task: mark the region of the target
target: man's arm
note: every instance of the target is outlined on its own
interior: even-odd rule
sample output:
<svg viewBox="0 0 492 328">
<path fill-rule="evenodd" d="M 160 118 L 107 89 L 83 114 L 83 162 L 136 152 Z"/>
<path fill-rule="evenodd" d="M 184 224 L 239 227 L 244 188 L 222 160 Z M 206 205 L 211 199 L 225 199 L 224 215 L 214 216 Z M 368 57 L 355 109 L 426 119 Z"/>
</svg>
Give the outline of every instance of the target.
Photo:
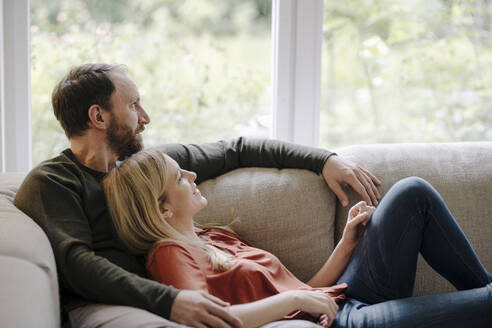
<svg viewBox="0 0 492 328">
<path fill-rule="evenodd" d="M 79 295 L 88 300 L 96 302 L 133 306 L 145 309 L 166 318 L 170 315 L 171 307 L 178 290 L 170 286 L 166 286 L 129 272 L 114 264 L 105 258 L 95 254 L 92 248 L 91 228 L 85 215 L 80 197 L 74 190 L 78 188 L 71 179 L 67 178 L 63 181 L 57 176 L 35 174 L 29 176 L 19 190 L 14 201 L 15 205 L 38 223 L 46 233 L 51 243 L 54 252 L 58 270 L 60 282 L 64 289 Z"/>
<path fill-rule="evenodd" d="M 95 254 L 92 245 L 91 229 L 83 208 L 83 204 L 77 191 L 81 186 L 75 183 L 80 176 L 75 178 L 70 170 L 66 170 L 61 177 L 56 174 L 30 174 L 19 189 L 14 202 L 16 206 L 37 222 L 47 234 L 54 252 L 59 275 L 60 284 L 65 290 L 81 296 L 89 301 L 110 304 L 131 306 L 145 309 L 160 316 L 183 324 L 195 315 L 201 317 L 206 314 L 204 320 L 212 327 L 221 328 L 242 327 L 240 320 L 228 311 L 224 302 L 205 293 L 196 291 L 179 291 L 171 286 L 167 286 L 131 273 L 101 256 Z M 93 191 L 89 197 L 98 192 L 103 193 L 102 189 Z M 100 205 L 106 210 L 105 203 Z M 99 219 L 107 220 L 110 216 Z"/>
<path fill-rule="evenodd" d="M 377 205 L 380 196 L 376 186 L 380 184 L 379 180 L 367 170 L 350 161 L 346 160 L 327 150 L 270 139 L 253 139 L 240 137 L 235 139 L 200 145 L 169 144 L 157 147 L 176 160 L 182 168 L 197 172 L 197 183 L 213 178 L 230 171 L 242 167 L 296 168 L 309 170 L 322 175 L 328 185 L 337 196 L 345 207 L 348 203 L 348 198 L 342 188 L 342 184 L 348 184 L 370 205 Z"/>
<path fill-rule="evenodd" d="M 238 168 L 245 167 L 293 168 L 307 169 L 320 174 L 326 161 L 333 153 L 322 149 L 304 146 L 276 140 L 268 139 L 257 139 L 240 137 L 229 140 L 223 140 L 218 142 L 198 145 L 192 144 L 188 145 L 176 144 L 171 144 L 159 146 L 158 149 L 162 150 L 178 162 L 182 168 L 196 172 L 198 176 L 197 183 L 213 178 Z"/>
</svg>

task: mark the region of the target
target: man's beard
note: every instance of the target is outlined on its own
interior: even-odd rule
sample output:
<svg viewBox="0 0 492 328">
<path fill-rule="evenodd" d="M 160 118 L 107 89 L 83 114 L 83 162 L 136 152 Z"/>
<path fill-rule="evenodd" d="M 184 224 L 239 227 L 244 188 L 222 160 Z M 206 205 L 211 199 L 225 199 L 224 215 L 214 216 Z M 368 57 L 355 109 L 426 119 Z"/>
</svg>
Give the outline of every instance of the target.
<svg viewBox="0 0 492 328">
<path fill-rule="evenodd" d="M 110 147 L 113 151 L 118 157 L 118 160 L 122 160 L 143 149 L 143 145 L 142 141 L 137 138 L 137 133 L 144 131 L 144 126 L 142 125 L 137 128 L 136 131 L 132 131 L 128 126 L 124 125 L 119 125 L 116 120 L 112 115 L 110 125 L 108 129 L 106 138 Z"/>
</svg>

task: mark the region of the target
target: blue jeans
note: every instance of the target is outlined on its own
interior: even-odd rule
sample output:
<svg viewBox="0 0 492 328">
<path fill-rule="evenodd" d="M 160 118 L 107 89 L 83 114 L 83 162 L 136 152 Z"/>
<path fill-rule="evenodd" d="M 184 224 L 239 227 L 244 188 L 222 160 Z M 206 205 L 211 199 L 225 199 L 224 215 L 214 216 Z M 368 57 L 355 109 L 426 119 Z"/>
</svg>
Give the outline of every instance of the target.
<svg viewBox="0 0 492 328">
<path fill-rule="evenodd" d="M 482 265 L 467 239 L 436 190 L 423 179 L 412 177 L 401 180 L 392 187 L 381 201 L 368 224 L 366 230 L 345 271 L 339 279 L 338 283 L 346 282 L 349 286 L 346 293 L 348 299 L 341 304 L 332 327 L 461 327 L 492 327 L 492 277 Z M 454 285 L 458 291 L 450 293 L 412 297 L 417 261 L 419 251 L 430 266 Z"/>
</svg>

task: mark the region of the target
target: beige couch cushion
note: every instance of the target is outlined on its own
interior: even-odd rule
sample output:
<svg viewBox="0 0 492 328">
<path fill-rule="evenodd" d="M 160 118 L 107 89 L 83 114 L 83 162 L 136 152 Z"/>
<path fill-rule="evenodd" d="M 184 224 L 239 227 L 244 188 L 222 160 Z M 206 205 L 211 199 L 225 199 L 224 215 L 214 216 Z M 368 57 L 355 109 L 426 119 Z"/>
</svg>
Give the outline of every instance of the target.
<svg viewBox="0 0 492 328">
<path fill-rule="evenodd" d="M 48 272 L 36 265 L 23 259 L 2 255 L 0 255 L 0 279 L 2 287 L 0 295 L 0 327 L 23 327 L 52 328 L 60 326 L 58 301 L 57 296 L 57 287 L 53 285 L 52 278 Z"/>
<path fill-rule="evenodd" d="M 0 181 L 0 264 L 0 279 L 2 288 L 0 295 L 0 327 L 59 327 L 60 321 L 57 273 L 53 253 L 46 235 L 38 225 L 13 205 L 12 200 L 25 174 L 21 173 L 2 174 Z"/>
<path fill-rule="evenodd" d="M 196 217 L 198 222 L 227 222 L 233 211 L 241 220 L 233 226 L 235 231 L 258 247 L 265 249 L 277 255 L 284 264 L 302 280 L 308 280 L 317 271 L 332 252 L 334 243 L 334 218 L 335 199 L 320 176 L 308 171 L 290 169 L 286 170 L 251 168 L 232 171 L 216 179 L 204 182 L 199 187 L 202 193 L 209 201 L 209 206 Z"/>
<path fill-rule="evenodd" d="M 419 176 L 430 182 L 442 196 L 453 214 L 464 231 L 488 271 L 492 272 L 492 193 L 491 185 L 492 179 L 492 142 L 475 142 L 473 143 L 422 144 L 375 145 L 354 146 L 336 150 L 338 154 L 365 167 L 375 174 L 383 183 L 379 190 L 384 194 L 396 181 L 409 176 Z M 443 279 L 426 264 L 421 256 L 419 262 L 415 288 L 415 294 L 419 295 L 454 290 L 453 286 Z M 339 239 L 343 231 L 349 206 L 345 209 L 337 201 L 337 211 L 336 238 Z M 349 190 L 351 205 L 360 199 L 353 191 Z"/>
<path fill-rule="evenodd" d="M 11 172 L 9 173 L 2 173 L 0 179 L 0 195 L 2 195 L 12 202 L 15 196 L 15 195 L 19 188 L 27 173 L 19 172 Z"/>
</svg>

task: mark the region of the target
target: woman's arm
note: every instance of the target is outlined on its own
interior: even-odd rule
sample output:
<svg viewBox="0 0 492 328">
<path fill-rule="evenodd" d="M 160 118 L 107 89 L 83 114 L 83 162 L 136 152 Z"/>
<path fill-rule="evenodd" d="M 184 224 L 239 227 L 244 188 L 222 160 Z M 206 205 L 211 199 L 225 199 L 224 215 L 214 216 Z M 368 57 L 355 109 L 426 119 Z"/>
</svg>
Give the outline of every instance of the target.
<svg viewBox="0 0 492 328">
<path fill-rule="evenodd" d="M 364 201 L 362 201 L 353 206 L 350 210 L 342 238 L 329 258 L 323 266 L 323 267 L 306 283 L 312 287 L 324 287 L 334 285 L 349 263 L 351 257 L 363 234 L 366 226 L 375 208 L 367 205 Z"/>
<path fill-rule="evenodd" d="M 296 310 L 300 310 L 312 313 L 327 314 L 329 323 L 335 317 L 338 307 L 334 301 L 329 295 L 318 291 L 293 290 L 285 292 L 254 302 L 231 306 L 228 308 L 231 314 L 241 319 L 244 327 L 256 327 L 269 322 L 281 319 L 286 315 Z M 156 247 L 149 257 L 148 268 L 152 277 L 161 283 L 170 284 L 180 289 L 208 291 L 207 281 L 200 268 L 200 261 L 195 258 L 191 252 L 192 249 L 184 243 L 177 241 L 173 243 L 162 243 Z"/>
<path fill-rule="evenodd" d="M 322 267 L 307 283 L 310 287 L 325 287 L 330 286 L 335 284 L 338 279 L 344 271 L 348 264 L 350 260 L 352 254 L 355 248 L 350 247 L 345 245 L 341 240 L 336 247 L 329 258 Z"/>
<path fill-rule="evenodd" d="M 292 312 L 298 310 L 311 313 L 326 314 L 328 318 L 328 322 L 327 326 L 329 327 L 335 317 L 338 310 L 338 306 L 330 296 L 322 292 L 317 291 L 295 290 L 291 290 L 257 301 L 249 303 L 231 306 L 230 312 L 240 318 L 243 323 L 244 328 L 254 327 L 258 327 L 266 323 L 278 320 Z"/>
</svg>

